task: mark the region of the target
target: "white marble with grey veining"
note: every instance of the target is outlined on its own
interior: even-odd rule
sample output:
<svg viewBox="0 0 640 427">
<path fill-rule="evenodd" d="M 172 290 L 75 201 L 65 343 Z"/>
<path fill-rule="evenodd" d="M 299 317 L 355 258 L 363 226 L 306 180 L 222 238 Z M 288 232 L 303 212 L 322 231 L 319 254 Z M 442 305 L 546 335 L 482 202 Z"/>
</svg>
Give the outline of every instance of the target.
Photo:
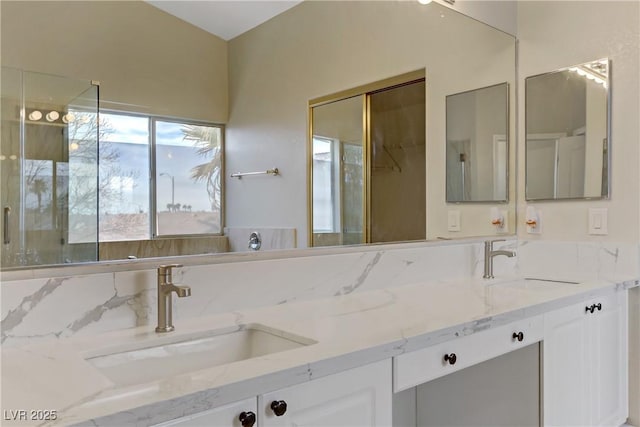
<svg viewBox="0 0 640 427">
<path fill-rule="evenodd" d="M 474 315 L 488 315 L 452 325 L 427 322 L 439 332 L 424 333 L 425 319 L 413 316 L 427 309 L 468 307 L 458 302 L 462 294 L 467 300 L 469 289 L 449 303 L 431 307 L 434 296 L 419 296 L 407 290 L 416 284 L 432 291 L 457 293 L 460 289 L 453 283 L 481 277 L 483 265 L 483 246 L 481 242 L 444 242 L 440 245 L 430 244 L 375 248 L 331 254 L 198 265 L 189 263 L 175 275 L 177 280 L 192 287 L 192 297 L 174 300 L 174 320 L 180 331 L 203 329 L 204 325 L 235 325 L 262 312 L 298 313 L 298 317 L 282 321 L 282 325 L 315 325 L 301 331 L 320 337 L 330 337 L 335 346 L 302 357 L 295 362 L 288 358 L 267 366 L 253 364 L 247 375 L 213 369 L 208 376 L 167 379 L 153 386 L 114 391 L 75 354 L 69 354 L 69 346 L 95 346 L 97 337 L 106 342 L 124 340 L 153 339 L 156 335 L 151 332 L 156 321 L 156 273 L 154 269 L 108 271 L 108 266 L 88 268 L 79 275 L 2 281 L 1 322 L 4 361 L 3 382 L 32 376 L 33 381 L 21 381 L 30 387 L 25 390 L 11 388 L 13 398 L 28 396 L 39 410 L 51 404 L 68 416 L 62 424 L 118 413 L 100 423 L 120 424 L 158 422 L 246 397 L 247 387 L 273 389 L 361 364 L 463 334 L 529 314 L 541 307 L 535 306 L 496 314 L 502 303 L 482 306 Z M 517 251 L 517 258 L 495 258 L 495 277 L 519 276 L 572 280 L 592 280 L 629 284 L 629 278 L 639 277 L 638 246 L 630 244 L 579 242 L 517 241 L 512 239 L 495 245 Z M 44 354 L 56 367 L 56 377 L 43 383 L 46 370 L 53 371 L 52 364 L 33 365 Z M 391 317 L 416 322 L 400 327 L 383 315 L 386 310 L 395 311 Z M 568 299 L 559 298 L 542 304 L 547 309 L 561 307 Z M 132 402 L 128 406 L 141 408 L 133 413 L 123 412 L 122 393 Z M 59 382 L 70 386 L 50 400 Z M 358 337 L 340 338 L 340 331 L 357 333 Z M 77 404 L 84 401 L 95 403 L 82 408 Z M 72 375 L 73 381 L 64 381 L 65 375 Z M 158 404 L 158 400 L 169 400 L 169 404 Z M 539 297 L 530 294 L 529 303 Z M 41 379 L 33 377 L 39 371 Z"/>
<path fill-rule="evenodd" d="M 544 281 L 500 278 L 492 280 L 467 279 L 424 278 L 405 285 L 355 292 L 348 292 L 335 296 L 241 310 L 180 320 L 174 334 L 155 334 L 150 326 L 56 340 L 42 340 L 32 345 L 3 349 L 3 362 L 21 369 L 3 376 L 3 409 L 37 408 L 59 410 L 57 425 L 149 425 L 205 410 L 230 402 L 296 384 L 424 347 L 478 332 L 598 296 L 627 290 L 639 284 L 635 278 L 617 282 L 597 280 L 573 284 Z M 142 384 L 120 387 L 113 385 L 91 368 L 84 358 L 136 348 L 154 346 L 217 328 L 239 329 L 253 322 L 315 340 L 317 344 L 179 375 L 164 377 Z M 49 387 L 41 387 L 45 371 L 55 371 L 55 381 L 48 381 Z M 118 289 L 124 295 L 135 295 L 136 287 L 134 283 L 128 289 Z M 374 259 L 359 260 L 366 266 L 358 270 L 362 273 L 374 263 Z"/>
<path fill-rule="evenodd" d="M 446 244 L 396 249 L 386 248 L 337 254 L 216 264 L 188 265 L 174 273 L 174 280 L 192 287 L 192 297 L 174 300 L 174 317 L 176 321 L 235 310 L 254 308 L 405 285 L 409 283 L 482 276 L 482 243 Z M 156 273 L 155 269 L 107 272 L 77 276 L 6 281 L 2 282 L 1 339 L 4 346 L 24 345 L 44 339 L 55 339 L 156 324 Z M 516 258 L 497 257 L 494 262 L 496 275 L 512 274 Z M 512 248 L 516 242 L 512 241 L 500 243 Z"/>
<path fill-rule="evenodd" d="M 440 245 L 428 244 L 397 249 L 387 246 L 381 249 L 291 258 L 256 260 L 215 264 L 187 265 L 175 273 L 176 280 L 192 287 L 192 297 L 174 300 L 174 314 L 176 321 L 208 315 L 378 289 L 390 288 L 420 281 L 426 282 L 448 279 L 482 277 L 484 255 L 482 243 L 460 243 L 444 242 Z M 76 335 L 91 334 L 142 326 L 150 326 L 156 323 L 156 269 L 104 272 L 68 277 L 58 277 L 5 281 L 1 284 L 1 341 L 4 346 L 24 345 L 46 339 L 58 339 Z M 515 258 L 495 257 L 494 262 L 496 278 L 508 275 L 575 280 L 598 278 L 608 280 L 640 276 L 638 245 L 609 242 L 581 242 L 519 241 L 513 239 L 497 243 L 495 247 L 516 250 Z"/>
<path fill-rule="evenodd" d="M 571 280 L 600 279 L 613 280 L 617 277 L 640 276 L 640 252 L 638 243 L 628 243 L 601 241 L 586 242 L 554 241 L 518 240 L 516 250 L 518 254 L 516 268 L 517 274 L 523 277 L 565 278 Z"/>
</svg>

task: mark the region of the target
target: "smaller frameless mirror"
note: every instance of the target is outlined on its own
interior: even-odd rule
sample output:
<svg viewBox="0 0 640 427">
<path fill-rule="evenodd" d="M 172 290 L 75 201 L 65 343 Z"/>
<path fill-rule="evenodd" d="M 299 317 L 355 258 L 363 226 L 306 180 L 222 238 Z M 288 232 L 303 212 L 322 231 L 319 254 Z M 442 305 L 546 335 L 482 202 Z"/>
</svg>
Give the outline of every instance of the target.
<svg viewBox="0 0 640 427">
<path fill-rule="evenodd" d="M 526 78 L 526 200 L 600 199 L 609 197 L 609 109 L 610 95 L 609 86 L 610 62 L 606 58 L 543 74 Z"/>
<path fill-rule="evenodd" d="M 446 202 L 451 203 L 474 202 L 508 202 L 508 83 L 502 83 L 496 85 L 446 96 Z"/>
</svg>

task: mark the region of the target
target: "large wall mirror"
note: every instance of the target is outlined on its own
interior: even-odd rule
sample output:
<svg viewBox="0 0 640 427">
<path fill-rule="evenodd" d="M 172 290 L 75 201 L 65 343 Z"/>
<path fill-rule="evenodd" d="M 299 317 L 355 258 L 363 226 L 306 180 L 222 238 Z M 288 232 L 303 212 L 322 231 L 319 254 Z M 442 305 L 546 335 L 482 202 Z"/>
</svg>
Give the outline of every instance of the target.
<svg viewBox="0 0 640 427">
<path fill-rule="evenodd" d="M 205 33 L 141 0 L 118 2 L 2 2 L 2 66 L 86 80 L 100 80 L 100 107 L 111 114 L 130 113 L 167 121 L 186 119 L 191 123 L 213 124 L 224 131 L 217 140 L 224 141 L 223 177 L 211 185 L 222 185 L 220 196 L 221 222 L 214 228 L 223 232 L 218 236 L 152 236 L 144 251 L 134 239 L 127 242 L 126 252 L 108 256 L 104 253 L 110 242 L 100 242 L 98 260 L 221 252 L 248 251 L 251 232 L 257 231 L 262 239 L 261 250 L 307 248 L 318 245 L 351 244 L 460 238 L 497 235 L 488 205 L 458 205 L 461 228 L 449 230 L 446 182 L 447 97 L 502 82 L 515 85 L 515 37 L 435 2 L 425 5 L 416 2 L 366 1 L 303 2 L 246 33 L 227 41 Z M 361 134 L 344 136 L 333 131 L 317 131 L 312 149 L 319 164 L 324 162 L 324 174 L 312 188 L 334 205 L 321 216 L 308 209 L 309 101 L 416 71 L 422 70 L 424 81 L 417 93 L 424 112 L 404 122 L 396 119 L 399 96 L 407 87 L 385 90 L 391 86 L 346 96 L 360 111 L 345 108 L 345 117 L 353 113 Z M 159 194 L 157 205 L 162 212 L 194 216 L 200 205 L 187 199 L 180 188 L 177 172 L 160 164 L 154 174 L 143 167 L 135 192 L 154 184 Z M 507 233 L 515 233 L 514 184 L 511 173 L 507 180 L 509 203 L 501 205 L 511 216 Z M 278 168 L 279 174 L 232 178 L 231 173 L 264 171 Z M 325 102 L 317 111 L 316 123 L 321 123 L 322 110 L 340 109 L 338 102 Z M 368 103 L 370 123 L 364 135 L 362 108 Z M 53 33 L 62 49 L 52 50 L 44 41 Z M 101 16 L 92 26 L 78 25 L 87 16 Z M 505 140 L 513 144 L 513 113 Z M 353 196 L 345 196 L 347 176 L 363 180 L 349 181 Z M 318 236 L 309 233 L 311 218 L 317 219 Z M 513 171 L 516 150 L 508 150 L 508 163 Z M 59 263 L 77 262 L 65 255 Z M 328 183 L 344 182 L 342 190 Z M 514 106 L 513 91 L 509 91 L 510 105 Z M 145 196 L 136 196 L 133 201 L 147 201 Z M 209 202 L 206 191 L 200 199 Z M 170 253 L 155 251 L 170 247 Z"/>
<path fill-rule="evenodd" d="M 547 73 L 526 78 L 526 200 L 590 199 L 608 198 L 609 194 L 609 118 L 610 72 L 608 59 L 602 59 Z"/>
<path fill-rule="evenodd" d="M 508 201 L 508 169 L 509 155 L 508 131 L 509 103 L 507 82 L 496 85 L 447 96 L 446 101 L 446 190 L 447 202 L 453 203 L 470 202 L 500 202 L 504 203 Z"/>
</svg>

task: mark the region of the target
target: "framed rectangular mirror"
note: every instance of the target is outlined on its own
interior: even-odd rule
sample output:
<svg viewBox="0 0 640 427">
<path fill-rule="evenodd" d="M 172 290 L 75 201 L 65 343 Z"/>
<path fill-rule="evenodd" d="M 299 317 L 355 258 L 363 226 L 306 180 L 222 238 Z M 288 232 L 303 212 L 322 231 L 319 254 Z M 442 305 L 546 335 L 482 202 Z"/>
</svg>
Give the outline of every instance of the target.
<svg viewBox="0 0 640 427">
<path fill-rule="evenodd" d="M 606 58 L 543 74 L 529 77 L 526 80 L 526 200 L 588 199 L 609 198 L 609 161 L 610 137 L 609 125 L 610 103 L 610 61 Z"/>
<path fill-rule="evenodd" d="M 509 96 L 507 82 L 495 85 L 446 96 L 446 202 L 451 203 L 474 202 L 499 202 L 506 203 L 508 199 L 508 174 L 509 152 L 508 148 Z"/>
</svg>

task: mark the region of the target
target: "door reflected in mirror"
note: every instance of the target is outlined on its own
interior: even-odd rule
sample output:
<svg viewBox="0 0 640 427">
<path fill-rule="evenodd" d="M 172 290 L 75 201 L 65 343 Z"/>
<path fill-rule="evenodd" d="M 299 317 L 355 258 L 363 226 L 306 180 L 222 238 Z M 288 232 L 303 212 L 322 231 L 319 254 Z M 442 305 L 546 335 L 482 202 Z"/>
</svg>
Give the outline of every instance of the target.
<svg viewBox="0 0 640 427">
<path fill-rule="evenodd" d="M 447 203 L 472 202 L 508 202 L 508 83 L 496 85 L 447 96 L 446 101 L 446 197 Z"/>
<path fill-rule="evenodd" d="M 358 95 L 340 99 L 340 94 L 334 95 L 337 100 L 315 105 L 315 101 L 310 101 L 311 147 L 311 200 L 312 220 L 311 241 L 313 246 L 329 246 L 400 241 L 422 240 L 426 239 L 426 194 L 425 129 L 426 115 L 425 78 L 414 79 L 417 75 L 424 76 L 423 71 L 406 75 L 408 81 L 400 85 L 396 83 L 386 87 L 384 82 L 375 83 Z"/>
<path fill-rule="evenodd" d="M 601 59 L 548 73 L 526 78 L 526 200 L 585 199 L 607 198 L 609 194 L 609 90 L 609 59 Z"/>
<path fill-rule="evenodd" d="M 364 161 L 363 107 L 364 95 L 362 95 L 318 106 L 313 108 L 312 170 L 313 194 L 313 242 L 315 246 L 331 246 L 364 243 L 364 220 L 363 197 L 365 176 Z"/>
</svg>

